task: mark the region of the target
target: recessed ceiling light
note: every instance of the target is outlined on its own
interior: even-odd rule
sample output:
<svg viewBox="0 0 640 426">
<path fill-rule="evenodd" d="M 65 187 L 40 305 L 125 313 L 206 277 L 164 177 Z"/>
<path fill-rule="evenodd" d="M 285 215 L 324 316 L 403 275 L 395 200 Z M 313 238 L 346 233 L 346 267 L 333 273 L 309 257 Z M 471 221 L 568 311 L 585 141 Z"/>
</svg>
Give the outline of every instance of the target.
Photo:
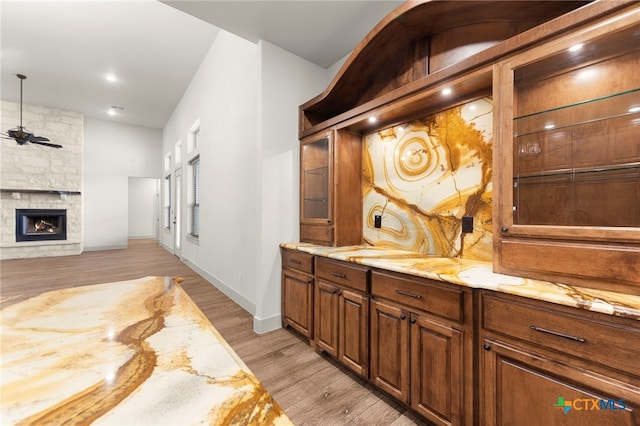
<svg viewBox="0 0 640 426">
<path fill-rule="evenodd" d="M 105 77 L 107 81 L 111 82 L 115 82 L 117 81 L 117 77 L 113 74 L 107 74 Z"/>
<path fill-rule="evenodd" d="M 636 106 L 638 107 L 633 107 L 628 110 L 629 113 L 633 113 L 640 112 L 640 106 Z"/>
<path fill-rule="evenodd" d="M 441 93 L 446 96 L 451 94 L 452 93 L 452 89 L 450 88 L 444 88 Z"/>
<path fill-rule="evenodd" d="M 116 111 L 113 109 L 109 109 L 107 112 L 109 115 L 114 116 L 116 115 Z"/>
<path fill-rule="evenodd" d="M 555 124 L 548 124 L 543 127 L 548 130 L 551 129 L 555 128 Z"/>
<path fill-rule="evenodd" d="M 575 52 L 581 50 L 583 46 L 583 44 L 578 44 L 571 46 L 568 50 L 571 52 Z"/>
<path fill-rule="evenodd" d="M 580 70 L 576 76 L 577 80 L 588 81 L 594 79 L 598 74 L 597 70 L 592 68 L 587 68 L 587 69 Z"/>
<path fill-rule="evenodd" d="M 372 116 L 368 118 L 369 123 L 373 123 L 377 122 L 377 118 L 374 116 Z"/>
</svg>

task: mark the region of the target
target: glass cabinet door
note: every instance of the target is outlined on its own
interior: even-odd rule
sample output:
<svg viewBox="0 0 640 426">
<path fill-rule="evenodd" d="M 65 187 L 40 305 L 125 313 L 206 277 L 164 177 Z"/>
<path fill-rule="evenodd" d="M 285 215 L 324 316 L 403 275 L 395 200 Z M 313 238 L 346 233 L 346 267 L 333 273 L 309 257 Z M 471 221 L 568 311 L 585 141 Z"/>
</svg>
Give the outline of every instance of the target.
<svg viewBox="0 0 640 426">
<path fill-rule="evenodd" d="M 310 222 L 319 221 L 326 224 L 330 219 L 331 204 L 330 195 L 330 191 L 331 169 L 330 165 L 331 157 L 331 145 L 330 134 L 327 134 L 322 137 L 303 142 L 301 146 L 301 222 Z"/>
<path fill-rule="evenodd" d="M 514 118 L 513 159 L 513 223 L 519 225 L 544 225 L 612 227 L 640 227 L 640 88 L 635 88 L 627 91 L 586 100 Z"/>
<path fill-rule="evenodd" d="M 498 116 L 495 132 L 498 155 L 495 166 L 498 197 L 494 201 L 496 249 L 494 253 L 494 271 L 503 273 L 606 290 L 637 293 L 640 288 L 640 72 L 640 7 L 636 4 L 582 30 L 535 47 L 506 60 L 493 69 L 499 85 L 494 87 L 494 102 Z"/>
<path fill-rule="evenodd" d="M 510 80 L 511 95 L 512 122 L 505 127 L 512 145 L 505 151 L 513 161 L 510 173 L 511 200 L 502 222 L 502 232 L 511 235 L 555 237 L 569 239 L 603 239 L 630 240 L 629 230 L 640 228 L 640 89 L 640 25 L 629 18 L 630 25 L 623 24 L 615 31 L 608 32 L 596 27 L 595 37 L 567 42 L 564 48 L 550 50 L 542 47 L 523 57 L 524 63 L 512 62 L 503 76 Z M 605 237 L 604 229 L 610 230 Z"/>
</svg>

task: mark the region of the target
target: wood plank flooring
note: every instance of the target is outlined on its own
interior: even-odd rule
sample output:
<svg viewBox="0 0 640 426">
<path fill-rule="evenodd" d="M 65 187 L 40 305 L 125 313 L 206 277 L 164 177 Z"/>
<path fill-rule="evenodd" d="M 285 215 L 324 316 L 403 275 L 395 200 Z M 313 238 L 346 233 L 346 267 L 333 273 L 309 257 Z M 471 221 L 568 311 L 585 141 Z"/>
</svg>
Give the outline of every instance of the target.
<svg viewBox="0 0 640 426">
<path fill-rule="evenodd" d="M 86 285 L 121 281 L 149 276 L 179 276 L 184 278 L 182 286 L 210 321 L 274 397 L 296 425 L 364 425 L 397 426 L 426 424 L 417 416 L 339 365 L 330 358 L 317 354 L 300 336 L 288 330 L 281 329 L 260 335 L 254 333 L 252 316 L 177 258 L 159 246 L 156 240 L 130 240 L 128 249 L 90 252 L 75 256 L 0 261 L 0 308 L 50 290 Z"/>
</svg>

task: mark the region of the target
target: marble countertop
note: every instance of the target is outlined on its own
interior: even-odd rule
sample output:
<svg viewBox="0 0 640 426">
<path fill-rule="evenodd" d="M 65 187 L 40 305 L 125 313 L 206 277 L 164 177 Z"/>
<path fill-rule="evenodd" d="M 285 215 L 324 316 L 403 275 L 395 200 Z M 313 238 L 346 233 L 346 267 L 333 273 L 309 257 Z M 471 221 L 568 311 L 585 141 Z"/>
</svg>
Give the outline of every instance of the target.
<svg viewBox="0 0 640 426">
<path fill-rule="evenodd" d="M 291 425 L 291 421 L 175 280 L 164 277 L 147 277 L 136 280 L 71 288 L 48 292 L 4 308 L 0 313 L 1 360 L 0 391 L 0 418 L 2 424 L 101 424 L 124 425 L 147 424 L 258 424 Z"/>
<path fill-rule="evenodd" d="M 282 243 L 281 247 L 305 252 L 316 255 L 382 269 L 474 288 L 482 288 L 520 296 L 617 316 L 640 320 L 640 296 L 597 290 L 554 282 L 543 281 L 494 273 L 490 262 L 476 261 L 457 258 L 434 257 L 408 251 L 362 245 L 356 246 L 332 247 L 322 246 L 305 243 Z"/>
</svg>

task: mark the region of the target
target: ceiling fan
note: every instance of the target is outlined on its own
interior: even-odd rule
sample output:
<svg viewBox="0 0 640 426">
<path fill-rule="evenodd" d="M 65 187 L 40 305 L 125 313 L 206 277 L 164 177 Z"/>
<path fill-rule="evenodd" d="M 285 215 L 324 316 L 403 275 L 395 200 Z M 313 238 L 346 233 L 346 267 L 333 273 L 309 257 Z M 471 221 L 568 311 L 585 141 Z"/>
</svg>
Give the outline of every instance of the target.
<svg viewBox="0 0 640 426">
<path fill-rule="evenodd" d="M 22 125 L 22 90 L 23 82 L 27 77 L 21 74 L 17 74 L 17 76 L 20 80 L 20 124 L 17 128 L 11 129 L 6 132 L 6 138 L 4 133 L 2 138 L 9 139 L 14 139 L 19 145 L 23 145 L 29 143 L 37 144 L 55 148 L 62 148 L 62 145 L 50 143 L 48 143 L 49 139 L 41 136 L 35 136 Z"/>
</svg>

